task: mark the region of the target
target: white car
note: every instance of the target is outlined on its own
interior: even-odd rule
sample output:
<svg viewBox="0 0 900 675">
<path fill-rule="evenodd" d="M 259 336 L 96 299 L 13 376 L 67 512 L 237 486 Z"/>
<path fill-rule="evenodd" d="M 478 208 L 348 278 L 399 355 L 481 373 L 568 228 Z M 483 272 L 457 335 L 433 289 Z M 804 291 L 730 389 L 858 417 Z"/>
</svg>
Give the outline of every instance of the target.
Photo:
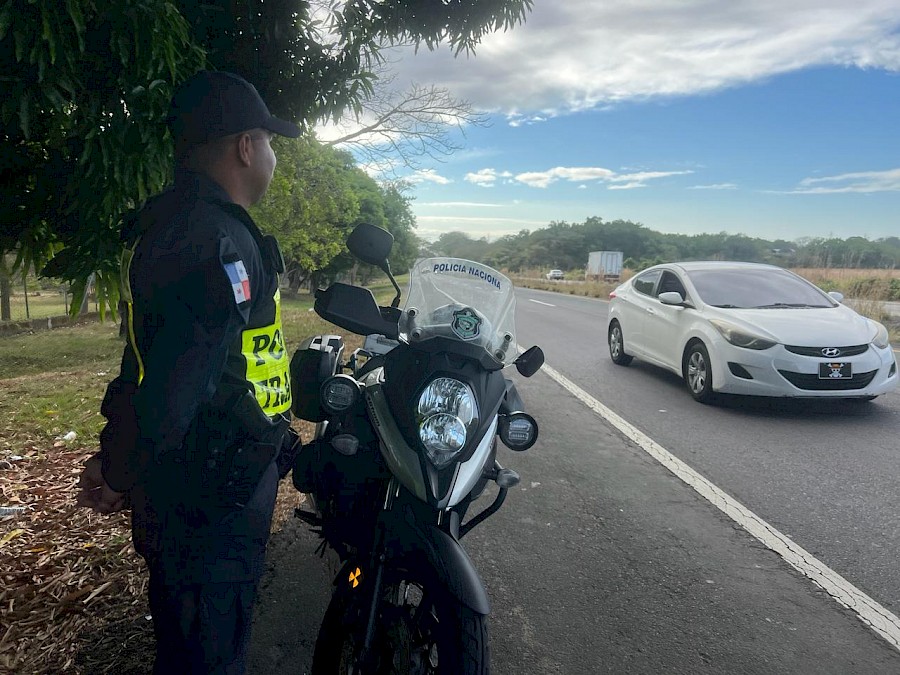
<svg viewBox="0 0 900 675">
<path fill-rule="evenodd" d="M 608 342 L 610 356 L 617 365 L 628 365 L 634 356 L 672 371 L 682 377 L 693 398 L 707 403 L 718 393 L 778 397 L 839 397 L 869 400 L 898 387 L 898 370 L 886 327 L 841 304 L 842 294 L 827 293 L 792 272 L 771 265 L 708 261 L 665 264 L 651 267 L 617 287 L 610 295 Z"/>
<path fill-rule="evenodd" d="M 565 277 L 564 271 L 557 269 L 553 269 L 545 275 L 548 280 L 563 280 Z"/>
</svg>

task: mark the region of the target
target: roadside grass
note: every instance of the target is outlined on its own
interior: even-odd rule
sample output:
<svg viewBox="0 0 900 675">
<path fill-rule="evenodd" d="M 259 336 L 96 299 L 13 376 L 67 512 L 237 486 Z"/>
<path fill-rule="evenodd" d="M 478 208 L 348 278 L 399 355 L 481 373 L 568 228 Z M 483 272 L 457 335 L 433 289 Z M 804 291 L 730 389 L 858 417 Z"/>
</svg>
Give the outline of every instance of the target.
<svg viewBox="0 0 900 675">
<path fill-rule="evenodd" d="M 93 369 L 99 371 L 107 371 L 113 367 L 117 368 L 123 345 L 122 341 L 118 336 L 118 325 L 111 321 L 86 323 L 64 328 L 45 330 L 0 337 L 0 380 L 39 373 L 62 371 L 74 369 Z"/>
<path fill-rule="evenodd" d="M 11 321 L 16 321 L 65 315 L 68 309 L 68 304 L 72 300 L 69 294 L 67 303 L 60 291 L 42 290 L 40 291 L 29 291 L 26 304 L 26 295 L 17 293 L 10 296 Z"/>
<path fill-rule="evenodd" d="M 568 280 L 554 281 L 529 277 L 511 276 L 511 280 L 516 287 L 548 291 L 566 294 L 597 298 L 607 299 L 610 293 L 620 282 L 616 283 Z"/>
<path fill-rule="evenodd" d="M 101 517 L 74 506 L 75 486 L 83 463 L 98 447 L 99 434 L 106 420 L 98 412 L 107 383 L 117 375 L 123 346 L 116 322 L 105 321 L 0 338 L 0 582 L 0 672 L 35 673 L 147 673 L 152 663 L 154 645 L 145 597 L 146 583 L 143 562 L 131 547 L 129 518 L 125 512 Z M 342 334 L 350 351 L 362 340 L 324 321 L 313 312 L 311 295 L 282 298 L 282 316 L 289 355 L 309 335 L 321 333 Z M 288 478 L 280 483 L 273 530 L 279 529 L 303 500 Z M 310 439 L 313 428 L 309 422 L 294 422 L 305 441 Z M 393 296 L 391 285 L 375 288 L 378 300 Z"/>
</svg>

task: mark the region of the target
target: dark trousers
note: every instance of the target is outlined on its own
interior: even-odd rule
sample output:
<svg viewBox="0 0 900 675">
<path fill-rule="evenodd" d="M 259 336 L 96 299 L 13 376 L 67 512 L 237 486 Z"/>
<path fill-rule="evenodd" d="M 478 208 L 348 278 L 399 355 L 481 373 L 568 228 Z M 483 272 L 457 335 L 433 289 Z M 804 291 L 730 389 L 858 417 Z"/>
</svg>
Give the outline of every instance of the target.
<svg viewBox="0 0 900 675">
<path fill-rule="evenodd" d="M 149 599 L 157 645 L 153 675 L 243 675 L 252 619 L 257 583 L 219 583 L 174 585 L 161 583 L 161 575 L 150 572 Z"/>
<path fill-rule="evenodd" d="M 256 589 L 265 566 L 265 552 L 278 484 L 278 474 L 274 461 L 268 467 L 249 501 L 242 508 L 204 508 L 186 502 L 177 482 L 132 491 L 132 524 L 135 547 L 146 560 L 150 574 L 149 600 L 157 646 L 154 675 L 244 675 Z"/>
</svg>

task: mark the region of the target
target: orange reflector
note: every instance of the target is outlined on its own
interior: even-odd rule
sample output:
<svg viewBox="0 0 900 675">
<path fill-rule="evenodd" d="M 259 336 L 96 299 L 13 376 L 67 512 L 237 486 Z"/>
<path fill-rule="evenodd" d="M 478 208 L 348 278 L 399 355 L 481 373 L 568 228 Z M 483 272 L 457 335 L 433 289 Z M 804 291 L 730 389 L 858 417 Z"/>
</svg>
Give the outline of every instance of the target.
<svg viewBox="0 0 900 675">
<path fill-rule="evenodd" d="M 353 589 L 359 586 L 362 574 L 361 569 L 357 567 L 354 571 L 350 573 L 349 577 L 349 581 Z"/>
</svg>

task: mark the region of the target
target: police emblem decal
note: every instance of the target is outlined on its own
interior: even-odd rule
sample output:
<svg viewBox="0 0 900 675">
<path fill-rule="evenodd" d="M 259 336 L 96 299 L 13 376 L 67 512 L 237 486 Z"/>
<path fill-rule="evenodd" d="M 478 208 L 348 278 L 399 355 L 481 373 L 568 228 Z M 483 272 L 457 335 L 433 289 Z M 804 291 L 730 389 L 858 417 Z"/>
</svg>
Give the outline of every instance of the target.
<svg viewBox="0 0 900 675">
<path fill-rule="evenodd" d="M 451 325 L 452 332 L 463 340 L 470 340 L 475 338 L 479 335 L 482 319 L 477 315 L 473 309 L 468 307 L 453 312 L 453 321 Z"/>
</svg>

